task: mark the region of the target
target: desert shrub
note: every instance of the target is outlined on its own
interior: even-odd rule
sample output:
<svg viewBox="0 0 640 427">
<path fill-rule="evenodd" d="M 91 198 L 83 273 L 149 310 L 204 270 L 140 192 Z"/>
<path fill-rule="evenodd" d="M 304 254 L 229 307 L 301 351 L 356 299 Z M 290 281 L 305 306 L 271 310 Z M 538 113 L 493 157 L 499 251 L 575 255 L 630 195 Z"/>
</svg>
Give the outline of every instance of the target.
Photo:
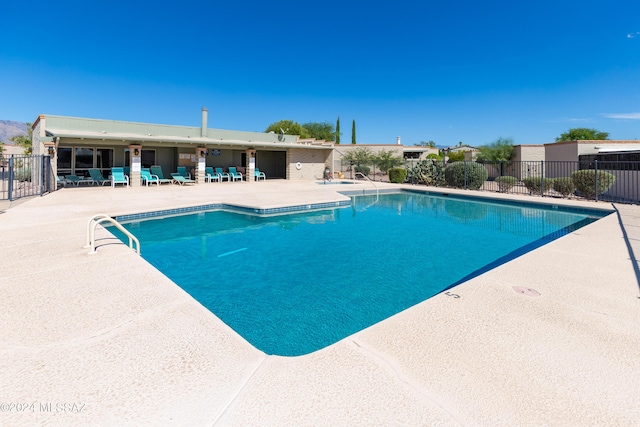
<svg viewBox="0 0 640 427">
<path fill-rule="evenodd" d="M 26 165 L 27 166 L 22 166 L 15 169 L 14 174 L 14 179 L 18 181 L 30 181 L 31 179 L 31 170 L 30 166 Z"/>
<path fill-rule="evenodd" d="M 591 198 L 604 193 L 612 187 L 615 182 L 616 177 L 608 172 L 602 171 L 597 171 L 597 195 L 596 192 L 596 174 L 595 170 L 580 170 L 572 173 L 571 177 L 576 188 L 584 197 Z"/>
<path fill-rule="evenodd" d="M 466 188 L 474 190 L 479 189 L 488 178 L 488 170 L 482 165 L 475 162 L 454 162 L 447 165 L 445 169 L 445 181 L 448 186 L 460 188 Z M 465 180 L 465 173 L 466 175 L 466 183 Z"/>
<path fill-rule="evenodd" d="M 405 180 L 407 176 L 407 170 L 403 168 L 392 168 L 388 170 L 389 180 L 392 183 L 403 183 Z"/>
<path fill-rule="evenodd" d="M 531 177 L 523 179 L 524 186 L 529 190 L 530 194 L 541 194 L 543 193 L 542 189 L 545 192 L 552 189 L 554 180 L 551 178 L 534 177 Z"/>
<path fill-rule="evenodd" d="M 566 197 L 571 194 L 575 191 L 575 186 L 572 178 L 568 177 L 560 177 L 554 179 L 553 184 L 553 189 L 564 197 Z"/>
<path fill-rule="evenodd" d="M 362 165 L 358 166 L 357 166 L 354 168 L 355 172 L 359 172 L 365 175 L 366 176 L 368 176 L 370 172 L 370 167 Z"/>
<path fill-rule="evenodd" d="M 510 176 L 500 176 L 495 179 L 495 180 L 498 184 L 499 190 L 499 192 L 508 192 L 517 182 L 518 181 L 516 177 Z"/>
<path fill-rule="evenodd" d="M 407 176 L 406 178 L 407 182 L 432 186 L 442 186 L 445 184 L 444 175 L 444 166 L 439 162 L 431 160 L 424 160 L 419 162 L 412 168 L 407 171 Z"/>
</svg>

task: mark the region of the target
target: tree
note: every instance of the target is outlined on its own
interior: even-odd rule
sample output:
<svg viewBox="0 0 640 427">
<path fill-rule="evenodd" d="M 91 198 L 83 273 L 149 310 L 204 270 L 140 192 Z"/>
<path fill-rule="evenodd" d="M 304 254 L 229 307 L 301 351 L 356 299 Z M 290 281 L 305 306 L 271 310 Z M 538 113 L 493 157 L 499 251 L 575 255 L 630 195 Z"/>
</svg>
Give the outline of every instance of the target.
<svg viewBox="0 0 640 427">
<path fill-rule="evenodd" d="M 328 122 L 310 122 L 302 125 L 302 127 L 306 132 L 309 137 L 314 138 L 318 140 L 333 141 L 334 140 L 335 132 L 333 125 Z"/>
<path fill-rule="evenodd" d="M 23 148 L 24 152 L 29 155 L 32 153 L 32 133 L 33 131 L 31 127 L 31 123 L 26 123 L 27 128 L 28 132 L 28 135 L 17 135 L 8 139 L 14 143 L 14 144 Z"/>
<path fill-rule="evenodd" d="M 338 116 L 336 124 L 336 132 L 335 141 L 338 146 L 340 143 L 340 134 L 341 136 L 340 127 L 340 117 Z"/>
<path fill-rule="evenodd" d="M 404 161 L 402 157 L 395 155 L 393 151 L 388 151 L 383 149 L 376 155 L 372 158 L 373 163 L 377 165 L 380 170 L 381 171 L 386 174 L 390 169 L 404 164 Z"/>
<path fill-rule="evenodd" d="M 430 140 L 428 141 L 421 141 L 418 143 L 414 144 L 414 146 L 418 146 L 435 148 L 436 147 L 436 143 L 434 141 Z"/>
<path fill-rule="evenodd" d="M 477 161 L 496 162 L 505 162 L 510 161 L 514 153 L 513 138 L 504 138 L 500 137 L 490 144 L 479 147 L 479 152 L 477 156 Z"/>
<path fill-rule="evenodd" d="M 465 152 L 461 150 L 456 152 L 454 151 L 448 153 L 448 162 L 464 161 L 465 159 Z"/>
<path fill-rule="evenodd" d="M 277 122 L 270 124 L 265 131 L 266 133 L 273 132 L 277 134 L 282 133 L 290 135 L 297 135 L 303 138 L 308 138 L 309 136 L 306 130 L 298 123 L 292 120 L 282 120 Z"/>
<path fill-rule="evenodd" d="M 556 142 L 566 141 L 587 140 L 607 140 L 609 136 L 609 132 L 603 132 L 596 129 L 588 128 L 572 128 L 555 139 Z"/>
<path fill-rule="evenodd" d="M 352 144 L 356 144 L 356 127 L 355 120 L 353 120 L 352 123 Z"/>
<path fill-rule="evenodd" d="M 343 156 L 343 161 L 347 161 L 357 165 L 365 166 L 371 164 L 374 156 L 373 152 L 367 147 L 359 147 L 352 150 L 348 150 Z"/>
</svg>

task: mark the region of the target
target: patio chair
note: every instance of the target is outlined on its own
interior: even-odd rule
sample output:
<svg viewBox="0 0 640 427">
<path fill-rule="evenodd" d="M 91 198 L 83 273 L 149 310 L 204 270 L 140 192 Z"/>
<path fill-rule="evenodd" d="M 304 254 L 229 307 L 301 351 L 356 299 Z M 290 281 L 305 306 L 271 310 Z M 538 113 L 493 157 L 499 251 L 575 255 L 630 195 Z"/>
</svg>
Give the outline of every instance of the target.
<svg viewBox="0 0 640 427">
<path fill-rule="evenodd" d="M 129 186 L 129 178 L 124 172 L 124 168 L 122 167 L 112 167 L 111 170 L 111 185 L 114 189 L 117 183 L 118 184 L 122 184 L 128 186 Z"/>
<path fill-rule="evenodd" d="M 110 180 L 105 178 L 104 177 L 101 172 L 100 169 L 94 168 L 88 170 L 91 178 L 95 184 L 104 185 L 110 182 Z"/>
<path fill-rule="evenodd" d="M 150 171 L 151 175 L 153 175 L 157 176 L 160 184 L 168 183 L 172 183 L 173 181 L 164 177 L 163 172 L 161 166 L 157 165 L 153 165 L 152 167 L 151 165 Z"/>
<path fill-rule="evenodd" d="M 66 183 L 73 184 L 71 185 L 78 186 L 81 180 L 81 179 L 79 176 L 75 175 L 65 175 L 64 179 Z"/>
<path fill-rule="evenodd" d="M 264 172 L 262 172 L 257 168 L 255 168 L 254 171 L 255 180 L 258 181 L 259 181 L 261 177 L 264 180 L 266 180 L 266 176 Z"/>
<path fill-rule="evenodd" d="M 62 177 L 58 175 L 56 175 L 56 185 L 59 186 L 66 187 L 67 183 L 67 182 L 64 177 L 60 178 Z"/>
<path fill-rule="evenodd" d="M 141 171 L 141 181 L 143 185 L 149 186 L 150 183 L 156 183 L 158 187 L 160 184 L 160 180 L 158 176 L 156 175 L 151 174 L 150 170 L 147 168 L 142 168 Z"/>
<path fill-rule="evenodd" d="M 174 183 L 177 183 L 181 185 L 188 184 L 194 184 L 197 182 L 194 180 L 186 178 L 180 174 L 178 173 L 171 173 Z"/>
<path fill-rule="evenodd" d="M 237 171 L 235 167 L 229 167 L 229 174 L 233 181 L 239 180 L 242 181 L 242 174 L 241 174 Z"/>
<path fill-rule="evenodd" d="M 226 177 L 227 181 L 230 181 L 230 176 L 228 173 L 224 172 L 222 168 L 220 167 L 216 167 L 215 170 L 217 174 L 218 174 L 220 178 L 220 182 L 222 182 Z"/>
<path fill-rule="evenodd" d="M 177 167 L 177 173 L 187 179 L 191 179 L 191 175 L 188 173 L 187 172 L 186 167 L 182 166 L 178 166 L 180 167 Z"/>
<path fill-rule="evenodd" d="M 205 181 L 207 182 L 211 182 L 214 180 L 220 182 L 221 182 L 221 178 L 220 175 L 215 172 L 214 173 L 213 167 L 205 167 Z"/>
</svg>

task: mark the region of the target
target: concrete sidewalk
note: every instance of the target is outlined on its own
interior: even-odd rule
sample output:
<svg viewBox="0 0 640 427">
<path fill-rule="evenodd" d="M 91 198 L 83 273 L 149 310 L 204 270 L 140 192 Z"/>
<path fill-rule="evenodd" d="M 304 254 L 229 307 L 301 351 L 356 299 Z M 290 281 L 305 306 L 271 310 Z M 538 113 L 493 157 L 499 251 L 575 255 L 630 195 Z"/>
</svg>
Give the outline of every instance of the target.
<svg viewBox="0 0 640 427">
<path fill-rule="evenodd" d="M 275 180 L 257 183 L 219 183 L 187 187 L 169 186 L 146 188 L 69 188 L 13 206 L 0 215 L 3 256 L 0 262 L 0 425 L 274 425 L 505 425 L 638 426 L 640 413 L 640 312 L 638 259 L 640 252 L 640 206 L 616 205 L 618 212 L 460 285 L 315 353 L 293 358 L 267 355 L 257 350 L 157 270 L 102 230 L 98 254 L 88 255 L 85 245 L 87 220 L 96 213 L 115 215 L 214 203 L 226 203 L 265 208 L 345 200 L 337 191 L 350 190 L 348 185 L 323 185 Z M 613 207 L 609 204 L 474 193 L 478 195 L 575 206 Z"/>
</svg>

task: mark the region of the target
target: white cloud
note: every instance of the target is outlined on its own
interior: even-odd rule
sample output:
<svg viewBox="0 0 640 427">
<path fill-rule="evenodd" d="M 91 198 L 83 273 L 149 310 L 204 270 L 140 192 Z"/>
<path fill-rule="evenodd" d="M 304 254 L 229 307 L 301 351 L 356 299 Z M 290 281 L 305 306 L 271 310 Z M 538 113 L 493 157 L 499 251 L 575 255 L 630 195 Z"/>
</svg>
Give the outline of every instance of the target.
<svg viewBox="0 0 640 427">
<path fill-rule="evenodd" d="M 632 39 L 630 38 L 634 38 L 640 35 L 640 32 L 634 32 L 636 33 L 631 33 L 627 34 L 627 36 L 625 37 Z"/>
<path fill-rule="evenodd" d="M 579 118 L 563 117 L 565 118 L 560 118 L 551 120 L 547 120 L 546 122 L 551 123 L 590 123 L 594 122 L 594 120 L 590 118 Z"/>
<path fill-rule="evenodd" d="M 636 112 L 634 113 L 630 113 L 610 114 L 604 114 L 605 117 L 613 119 L 634 120 L 640 120 L 640 112 Z"/>
</svg>

